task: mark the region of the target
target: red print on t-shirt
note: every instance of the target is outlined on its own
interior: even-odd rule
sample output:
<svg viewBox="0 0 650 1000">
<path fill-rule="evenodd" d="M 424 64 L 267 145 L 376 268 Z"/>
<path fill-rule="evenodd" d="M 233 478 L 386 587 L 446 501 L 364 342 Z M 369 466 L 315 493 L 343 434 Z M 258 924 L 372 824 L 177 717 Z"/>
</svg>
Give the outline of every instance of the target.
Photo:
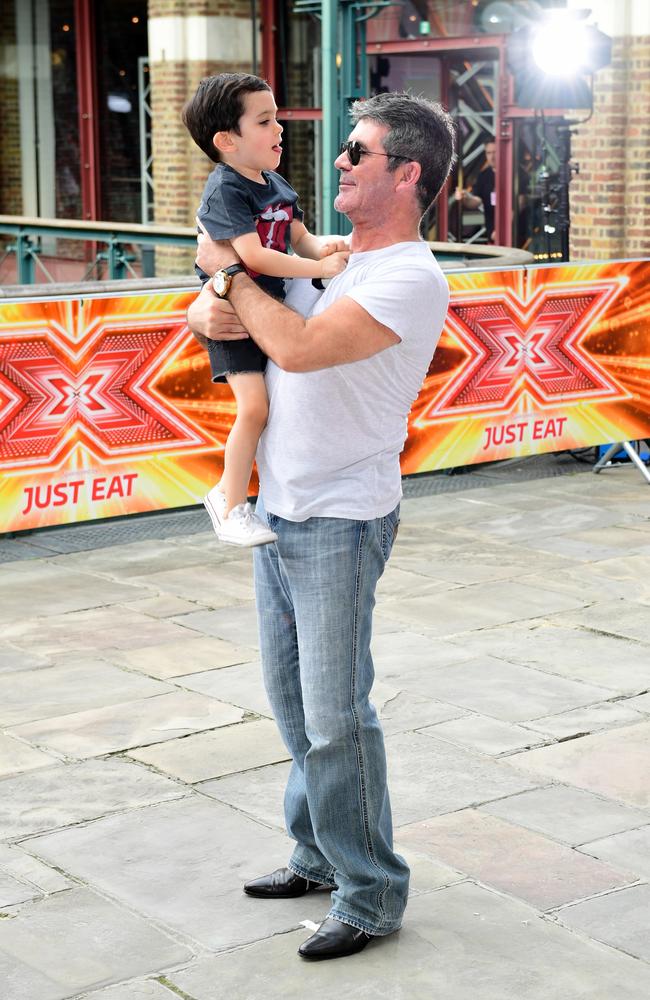
<svg viewBox="0 0 650 1000">
<path fill-rule="evenodd" d="M 292 205 L 279 203 L 267 207 L 257 216 L 256 225 L 262 246 L 281 252 L 287 252 L 287 230 L 293 218 Z"/>
</svg>

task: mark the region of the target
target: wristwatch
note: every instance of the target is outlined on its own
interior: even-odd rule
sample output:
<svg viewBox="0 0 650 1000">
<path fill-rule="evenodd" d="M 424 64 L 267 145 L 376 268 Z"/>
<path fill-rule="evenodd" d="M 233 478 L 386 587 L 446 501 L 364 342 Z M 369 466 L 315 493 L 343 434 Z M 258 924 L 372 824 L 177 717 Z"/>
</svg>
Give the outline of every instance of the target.
<svg viewBox="0 0 650 1000">
<path fill-rule="evenodd" d="M 245 271 L 245 268 L 241 263 L 237 263 L 216 272 L 212 278 L 212 288 L 216 296 L 223 299 L 227 298 L 232 282 L 233 276 L 238 273 Z"/>
</svg>

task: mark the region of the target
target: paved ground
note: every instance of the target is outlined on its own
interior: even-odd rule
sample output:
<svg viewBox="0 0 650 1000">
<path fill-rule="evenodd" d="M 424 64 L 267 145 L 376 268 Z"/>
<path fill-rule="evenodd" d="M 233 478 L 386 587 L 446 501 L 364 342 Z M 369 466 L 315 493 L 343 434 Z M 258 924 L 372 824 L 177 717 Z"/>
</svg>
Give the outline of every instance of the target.
<svg viewBox="0 0 650 1000">
<path fill-rule="evenodd" d="M 58 554 L 53 532 L 16 540 L 23 554 L 0 566 L 0 990 L 1 1000 L 175 1000 L 320 1000 L 351 997 L 384 1000 L 648 1000 L 650 982 L 650 490 L 634 469 L 620 467 L 602 473 L 487 485 L 405 500 L 398 544 L 379 591 L 374 647 L 377 667 L 376 699 L 386 728 L 398 844 L 413 865 L 412 894 L 403 930 L 347 961 L 306 965 L 295 949 L 329 908 L 326 894 L 277 903 L 244 898 L 241 882 L 284 863 L 290 848 L 282 828 L 281 794 L 288 767 L 260 685 L 249 555 L 219 545 L 206 530 Z"/>
</svg>

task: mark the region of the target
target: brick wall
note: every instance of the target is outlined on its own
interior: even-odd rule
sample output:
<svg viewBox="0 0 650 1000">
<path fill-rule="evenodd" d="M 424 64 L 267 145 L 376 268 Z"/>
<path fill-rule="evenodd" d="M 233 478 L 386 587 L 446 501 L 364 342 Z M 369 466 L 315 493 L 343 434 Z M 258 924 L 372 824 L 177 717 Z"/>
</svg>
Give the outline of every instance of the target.
<svg viewBox="0 0 650 1000">
<path fill-rule="evenodd" d="M 617 257 L 650 255 L 650 37 L 620 37 L 614 39 L 611 65 L 596 74 L 594 82 L 594 113 L 590 122 L 580 127 L 572 145 L 573 158 L 580 164 L 580 173 L 571 183 L 571 259 L 613 259 Z"/>
<path fill-rule="evenodd" d="M 650 36 L 631 38 L 628 55 L 629 65 L 627 116 L 624 143 L 626 151 L 625 194 L 625 250 L 627 256 L 650 256 Z"/>
<path fill-rule="evenodd" d="M 11 51 L 15 52 L 16 38 L 14 7 L 13 3 L 0 4 L 0 38 L 3 49 L 4 70 L 0 75 L 0 120 L 2 124 L 2 141 L 0 145 L 0 214 L 22 214 L 22 188 L 19 117 L 19 98 L 17 74 L 17 66 L 11 60 Z"/>
</svg>

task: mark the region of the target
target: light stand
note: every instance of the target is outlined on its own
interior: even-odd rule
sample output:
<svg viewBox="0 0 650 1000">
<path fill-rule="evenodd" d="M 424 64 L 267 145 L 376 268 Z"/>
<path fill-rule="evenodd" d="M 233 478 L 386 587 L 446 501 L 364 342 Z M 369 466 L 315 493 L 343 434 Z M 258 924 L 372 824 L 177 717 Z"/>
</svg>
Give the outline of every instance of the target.
<svg viewBox="0 0 650 1000">
<path fill-rule="evenodd" d="M 612 444 L 605 453 L 594 466 L 592 471 L 596 474 L 600 473 L 611 461 L 616 453 L 622 450 L 627 454 L 629 458 L 637 467 L 646 480 L 650 485 L 650 471 L 639 455 L 640 447 L 640 442 L 632 442 L 626 441 Z M 644 439 L 649 446 L 650 441 Z"/>
</svg>

